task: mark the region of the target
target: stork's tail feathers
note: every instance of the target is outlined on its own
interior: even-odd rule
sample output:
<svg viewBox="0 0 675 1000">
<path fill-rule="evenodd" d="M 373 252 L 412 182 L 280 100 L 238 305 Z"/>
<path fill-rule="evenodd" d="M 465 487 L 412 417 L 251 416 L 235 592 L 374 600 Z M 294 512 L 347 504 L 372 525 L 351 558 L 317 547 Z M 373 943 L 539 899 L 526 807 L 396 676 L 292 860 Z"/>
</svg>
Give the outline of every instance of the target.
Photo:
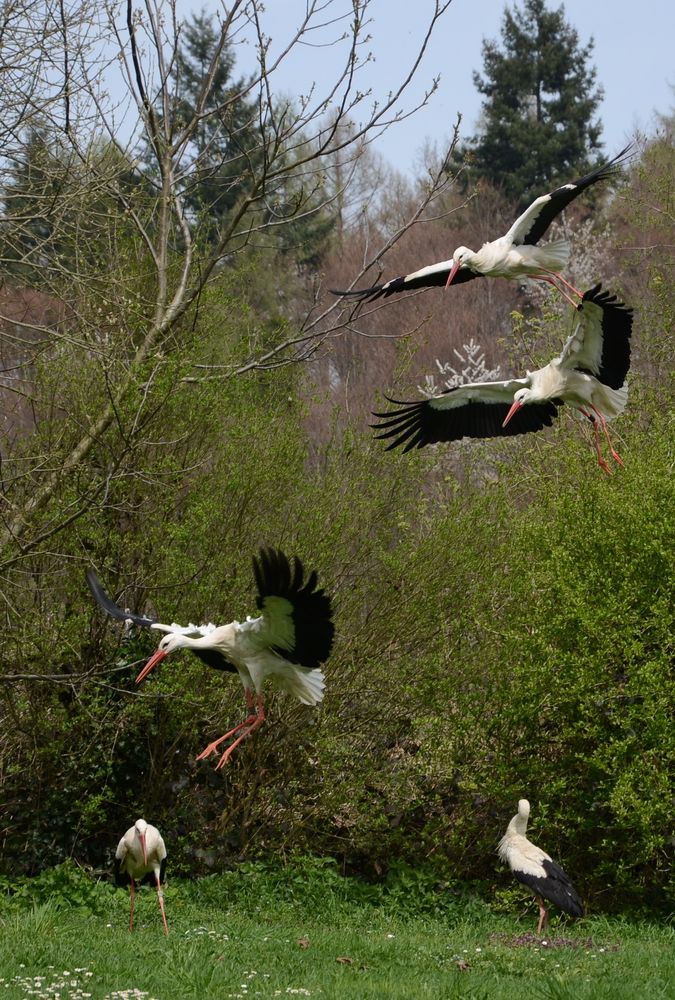
<svg viewBox="0 0 675 1000">
<path fill-rule="evenodd" d="M 325 678 L 323 672 L 319 669 L 307 669 L 294 665 L 294 669 L 287 672 L 284 687 L 303 704 L 314 706 L 323 700 L 325 684 Z"/>
<path fill-rule="evenodd" d="M 566 268 L 569 260 L 571 250 L 569 242 L 565 239 L 550 242 L 538 248 L 538 259 L 543 266 L 557 272 Z"/>
</svg>

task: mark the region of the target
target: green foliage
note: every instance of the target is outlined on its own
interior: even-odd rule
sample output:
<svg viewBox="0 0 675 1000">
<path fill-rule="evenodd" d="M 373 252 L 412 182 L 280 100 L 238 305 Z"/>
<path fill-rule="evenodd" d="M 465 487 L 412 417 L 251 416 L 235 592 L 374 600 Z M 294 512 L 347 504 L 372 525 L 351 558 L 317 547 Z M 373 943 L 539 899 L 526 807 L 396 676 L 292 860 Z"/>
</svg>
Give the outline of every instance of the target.
<svg viewBox="0 0 675 1000">
<path fill-rule="evenodd" d="M 581 48 L 577 32 L 566 22 L 564 6 L 550 11 L 543 0 L 524 0 L 523 5 L 505 8 L 501 33 L 501 47 L 494 41 L 483 42 L 484 77 L 474 73 L 474 84 L 484 97 L 482 130 L 469 144 L 471 178 L 484 179 L 501 190 L 509 200 L 527 205 L 533 197 L 570 178 L 573 172 L 587 168 L 594 152 L 600 148 L 601 124 L 594 119 L 603 93 L 596 85 L 596 70 L 589 65 L 594 43 Z"/>
</svg>

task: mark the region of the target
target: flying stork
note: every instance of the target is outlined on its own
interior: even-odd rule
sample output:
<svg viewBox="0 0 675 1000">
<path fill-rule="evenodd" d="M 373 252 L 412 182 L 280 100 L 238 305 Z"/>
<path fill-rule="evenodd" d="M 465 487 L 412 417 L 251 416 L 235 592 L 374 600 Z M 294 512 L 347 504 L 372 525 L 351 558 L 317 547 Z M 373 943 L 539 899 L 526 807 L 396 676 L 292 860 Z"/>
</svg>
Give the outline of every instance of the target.
<svg viewBox="0 0 675 1000">
<path fill-rule="evenodd" d="M 463 384 L 445 391 L 441 395 L 418 401 L 402 401 L 385 397 L 400 408 L 374 414 L 381 422 L 370 425 L 380 432 L 376 437 L 393 439 L 386 451 L 404 444 L 404 452 L 438 442 L 457 440 L 465 437 L 484 438 L 529 433 L 550 426 L 560 404 L 567 403 L 583 414 L 593 425 L 596 452 L 600 467 L 610 476 L 611 471 L 601 452 L 600 428 L 604 434 L 613 459 L 622 465 L 621 458 L 613 448 L 606 423 L 622 412 L 627 402 L 627 389 L 624 382 L 630 363 L 630 340 L 632 329 L 632 311 L 598 284 L 584 293 L 576 311 L 574 330 L 564 345 L 561 354 L 544 367 L 519 378 L 502 381 Z"/>
<path fill-rule="evenodd" d="M 611 160 L 583 177 L 563 185 L 551 192 L 537 198 L 516 220 L 504 236 L 485 243 L 477 253 L 462 245 L 455 250 L 451 259 L 439 262 L 372 287 L 347 291 L 331 290 L 333 294 L 371 301 L 397 293 L 419 288 L 457 284 L 479 277 L 502 277 L 510 280 L 535 279 L 547 282 L 555 287 L 576 307 L 576 302 L 572 300 L 562 286 L 581 296 L 559 273 L 568 263 L 570 248 L 567 240 L 557 240 L 542 246 L 537 245 L 554 219 L 588 187 L 615 174 L 631 149 L 630 144 Z"/>
<path fill-rule="evenodd" d="M 119 842 L 115 855 L 114 876 L 117 885 L 130 885 L 130 908 L 129 931 L 133 930 L 134 905 L 135 901 L 135 883 L 152 882 L 154 879 L 165 932 L 168 936 L 168 928 L 165 911 L 162 886 L 165 879 L 166 860 L 167 854 L 164 841 L 156 827 L 139 818 L 126 832 Z"/>
<path fill-rule="evenodd" d="M 263 695 L 264 681 L 269 677 L 304 704 L 315 705 L 323 699 L 324 675 L 319 667 L 330 655 L 334 633 L 330 598 L 317 586 L 317 574 L 314 570 L 305 582 L 303 566 L 299 558 L 294 557 L 292 567 L 287 556 L 280 550 L 262 548 L 252 562 L 258 593 L 256 602 L 261 616 L 223 625 L 167 625 L 145 616 L 134 614 L 115 605 L 105 592 L 95 572 L 89 568 L 85 571 L 88 584 L 99 605 L 112 617 L 166 633 L 156 651 L 135 680 L 140 684 L 166 656 L 179 649 L 188 649 L 209 666 L 219 670 L 238 673 L 243 686 L 249 713 L 246 719 L 207 746 L 196 760 L 206 759 L 226 740 L 239 734 L 222 755 L 216 767 L 221 768 L 230 758 L 235 748 L 263 724 L 266 718 Z"/>
<path fill-rule="evenodd" d="M 508 864 L 518 881 L 528 887 L 534 895 L 539 907 L 539 920 L 536 933 L 541 934 L 542 928 L 548 923 L 548 911 L 544 900 L 548 900 L 556 905 L 564 912 L 576 917 L 583 917 L 584 910 L 582 900 L 566 874 L 544 851 L 530 842 L 526 836 L 530 805 L 526 798 L 518 801 L 518 812 L 509 822 L 505 835 L 501 838 L 498 848 L 498 856 Z"/>
</svg>

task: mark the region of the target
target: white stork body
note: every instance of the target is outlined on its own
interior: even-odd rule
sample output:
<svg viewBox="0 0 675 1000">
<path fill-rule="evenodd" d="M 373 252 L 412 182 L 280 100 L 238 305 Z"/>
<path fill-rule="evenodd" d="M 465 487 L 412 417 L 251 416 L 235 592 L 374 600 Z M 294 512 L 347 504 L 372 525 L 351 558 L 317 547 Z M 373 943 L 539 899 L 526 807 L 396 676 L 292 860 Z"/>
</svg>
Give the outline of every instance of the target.
<svg viewBox="0 0 675 1000">
<path fill-rule="evenodd" d="M 392 279 L 382 284 L 362 289 L 342 291 L 332 290 L 334 294 L 370 301 L 397 293 L 421 288 L 457 284 L 479 277 L 498 277 L 520 281 L 528 277 L 545 281 L 553 285 L 575 305 L 560 285 L 564 285 L 580 297 L 580 293 L 561 277 L 559 272 L 568 265 L 570 249 L 566 240 L 553 241 L 543 246 L 537 245 L 554 219 L 577 197 L 588 187 L 613 175 L 631 147 L 627 146 L 615 158 L 576 181 L 565 184 L 551 192 L 537 198 L 516 220 L 505 235 L 483 244 L 480 250 L 474 251 L 464 246 L 458 247 L 451 258 Z"/>
<path fill-rule="evenodd" d="M 518 812 L 509 823 L 507 829 L 498 846 L 498 856 L 508 864 L 518 881 L 525 885 L 532 891 L 539 906 L 539 921 L 536 933 L 540 934 L 548 919 L 548 912 L 543 900 L 549 900 L 565 912 L 576 917 L 582 916 L 584 912 L 582 900 L 565 873 L 551 858 L 548 854 L 528 840 L 526 835 L 530 806 L 528 800 L 520 799 L 518 805 Z"/>
<path fill-rule="evenodd" d="M 164 905 L 162 886 L 165 870 L 167 853 L 163 839 L 156 828 L 141 818 L 131 827 L 126 832 L 119 842 L 115 855 L 115 879 L 118 884 L 125 884 L 128 880 L 130 887 L 130 914 L 129 929 L 133 931 L 134 904 L 135 900 L 135 884 L 151 876 L 155 884 L 165 933 L 169 934 Z"/>
<path fill-rule="evenodd" d="M 331 650 L 334 631 L 330 601 L 322 589 L 316 589 L 317 574 L 313 571 L 305 583 L 302 562 L 295 556 L 293 568 L 282 551 L 264 548 L 252 562 L 258 590 L 257 604 L 262 613 L 243 622 L 234 621 L 223 626 L 167 625 L 146 617 L 131 614 L 116 606 L 107 596 L 93 571 L 87 570 L 88 583 L 99 604 L 112 616 L 165 632 L 157 650 L 136 678 L 136 683 L 142 682 L 167 655 L 181 649 L 188 649 L 208 665 L 216 669 L 238 673 L 245 693 L 249 714 L 245 720 L 206 747 L 197 759 L 205 759 L 222 743 L 240 731 L 239 736 L 223 753 L 216 768 L 222 767 L 229 759 L 234 749 L 266 720 L 262 688 L 269 677 L 303 704 L 316 705 L 322 700 L 325 680 L 319 665 L 326 660 Z"/>
<path fill-rule="evenodd" d="M 480 383 L 467 383 L 448 390 L 439 396 L 420 401 L 388 400 L 399 405 L 400 409 L 373 414 L 381 419 L 374 427 L 381 432 L 377 438 L 394 438 L 387 450 L 404 444 L 404 451 L 442 441 L 458 440 L 464 437 L 488 437 L 521 434 L 539 430 L 551 424 L 559 405 L 566 402 L 593 422 L 596 452 L 600 467 L 610 475 L 610 469 L 600 450 L 600 427 L 606 437 L 612 457 L 622 464 L 609 439 L 606 423 L 621 413 L 628 400 L 624 381 L 630 365 L 630 339 L 632 331 L 632 311 L 598 285 L 584 293 L 576 309 L 575 326 L 560 355 L 542 368 L 517 379 Z"/>
</svg>

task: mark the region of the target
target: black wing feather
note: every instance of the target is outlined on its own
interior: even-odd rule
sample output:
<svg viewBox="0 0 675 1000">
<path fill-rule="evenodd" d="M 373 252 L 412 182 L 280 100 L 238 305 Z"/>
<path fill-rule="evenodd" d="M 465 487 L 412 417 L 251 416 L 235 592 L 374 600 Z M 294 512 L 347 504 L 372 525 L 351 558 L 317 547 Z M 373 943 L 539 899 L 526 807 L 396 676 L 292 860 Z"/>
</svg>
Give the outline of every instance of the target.
<svg viewBox="0 0 675 1000">
<path fill-rule="evenodd" d="M 294 555 L 292 568 L 287 556 L 280 550 L 262 547 L 257 557 L 253 556 L 253 569 L 258 592 L 256 602 L 258 609 L 264 610 L 265 599 L 269 597 L 279 597 L 288 601 L 292 606 L 295 641 L 292 650 L 277 650 L 285 659 L 312 669 L 316 668 L 328 658 L 332 647 L 334 632 L 330 599 L 322 589 L 317 589 L 317 572 L 312 570 L 305 584 L 303 564 L 298 557 Z"/>
<path fill-rule="evenodd" d="M 130 621 L 137 625 L 148 628 L 158 620 L 146 616 L 135 614 L 116 605 L 105 592 L 97 575 L 91 568 L 87 568 L 85 572 L 86 578 L 89 588 L 100 607 L 108 614 L 114 618 L 124 621 Z"/>
<path fill-rule="evenodd" d="M 429 406 L 429 400 L 409 401 L 386 399 L 402 408 L 384 413 L 374 413 L 376 417 L 385 418 L 381 422 L 370 426 L 385 432 L 375 435 L 380 439 L 393 438 L 386 451 L 404 445 L 404 452 L 434 443 L 457 440 L 466 437 L 476 438 L 505 437 L 537 431 L 551 424 L 557 413 L 557 404 L 552 401 L 526 405 L 516 412 L 506 427 L 501 427 L 511 405 L 504 402 L 487 402 L 468 400 L 464 406 L 443 410 Z M 455 391 L 451 389 L 442 395 Z"/>
<path fill-rule="evenodd" d="M 618 301 L 618 297 L 607 291 L 602 291 L 600 283 L 584 293 L 582 300 L 577 309 L 583 310 L 584 303 L 589 302 L 602 308 L 602 354 L 599 370 L 596 376 L 602 383 L 614 389 L 622 388 L 630 366 L 631 349 L 630 342 L 632 333 L 633 309 Z"/>
<path fill-rule="evenodd" d="M 625 157 L 631 150 L 633 144 L 629 144 L 611 160 L 592 171 L 583 177 L 562 186 L 550 193 L 550 201 L 544 204 L 532 226 L 522 240 L 523 244 L 534 245 L 540 240 L 554 219 L 575 199 L 587 188 L 593 184 L 606 179 L 617 173 Z"/>
<path fill-rule="evenodd" d="M 144 627 L 149 628 L 159 620 L 136 614 L 123 609 L 116 605 L 105 592 L 98 576 L 91 568 L 87 568 L 85 572 L 88 585 L 97 602 L 105 612 L 114 618 L 124 621 L 130 621 L 135 624 Z M 227 660 L 225 656 L 216 650 L 205 650 L 189 649 L 192 653 L 209 666 L 213 668 L 230 672 L 236 672 L 236 667 Z"/>
<path fill-rule="evenodd" d="M 536 894 L 553 903 L 564 912 L 576 917 L 583 917 L 584 909 L 582 900 L 564 870 L 552 860 L 543 860 L 542 865 L 546 873 L 546 877 L 537 877 L 514 868 L 513 871 L 516 878 L 520 883 L 525 885 Z"/>
<path fill-rule="evenodd" d="M 450 272 L 450 267 L 438 272 L 418 276 L 413 278 L 408 274 L 391 279 L 385 283 L 368 288 L 346 291 L 342 290 L 328 289 L 332 294 L 345 297 L 350 297 L 369 302 L 395 294 L 410 291 L 420 288 L 445 286 Z M 460 268 L 453 279 L 453 286 L 483 276 L 466 268 Z"/>
</svg>

